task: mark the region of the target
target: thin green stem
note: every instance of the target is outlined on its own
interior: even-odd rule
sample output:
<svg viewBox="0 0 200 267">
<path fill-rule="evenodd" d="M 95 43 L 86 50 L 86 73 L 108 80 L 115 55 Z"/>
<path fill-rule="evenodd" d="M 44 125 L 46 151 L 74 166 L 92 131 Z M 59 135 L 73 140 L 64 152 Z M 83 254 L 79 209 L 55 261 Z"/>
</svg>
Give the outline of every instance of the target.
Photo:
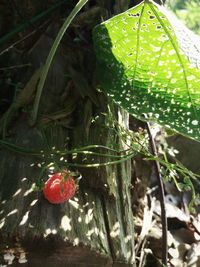
<svg viewBox="0 0 200 267">
<path fill-rule="evenodd" d="M 80 10 L 88 1 L 89 0 L 79 0 L 79 1 L 67 18 L 58 33 L 55 40 L 49 53 L 45 64 L 43 68 L 42 72 L 38 86 L 34 104 L 32 115 L 32 123 L 36 123 L 35 122 L 37 118 L 38 110 L 41 97 L 43 89 L 48 73 L 49 69 L 55 54 L 60 43 L 62 38 L 70 24 L 74 18 Z"/>
<path fill-rule="evenodd" d="M 81 154 L 95 156 L 107 157 L 111 158 L 115 158 L 120 159 L 127 156 L 125 153 L 129 152 L 131 150 L 126 150 L 118 151 L 105 146 L 97 145 L 86 146 L 81 148 L 65 151 L 56 150 L 46 151 L 43 150 L 39 151 L 29 150 L 23 147 L 18 146 L 9 142 L 2 140 L 0 140 L 0 144 L 5 147 L 17 153 L 23 154 L 27 154 L 31 156 L 41 157 L 45 155 L 45 156 L 58 155 L 62 156 L 66 155 L 75 154 Z M 121 155 L 106 154 L 104 153 L 95 152 L 87 150 L 83 150 L 85 149 L 89 149 L 90 148 L 101 148 L 105 149 L 109 151 L 113 151 Z"/>
<path fill-rule="evenodd" d="M 118 164 L 124 162 L 133 157 L 137 154 L 136 153 L 132 153 L 128 155 L 120 160 L 113 161 L 101 163 L 90 164 L 86 164 L 70 163 L 65 163 L 65 165 L 73 167 L 85 167 L 83 168 L 87 167 L 85 168 L 98 167 L 111 165 Z"/>
<path fill-rule="evenodd" d="M 112 148 L 106 147 L 108 146 L 98 145 L 87 145 L 89 146 L 85 146 L 78 148 L 76 148 L 72 150 L 69 151 L 72 153 L 78 151 L 82 151 L 88 149 L 92 149 L 99 148 L 104 149 L 118 153 L 124 153 L 130 150 L 117 150 Z"/>
</svg>

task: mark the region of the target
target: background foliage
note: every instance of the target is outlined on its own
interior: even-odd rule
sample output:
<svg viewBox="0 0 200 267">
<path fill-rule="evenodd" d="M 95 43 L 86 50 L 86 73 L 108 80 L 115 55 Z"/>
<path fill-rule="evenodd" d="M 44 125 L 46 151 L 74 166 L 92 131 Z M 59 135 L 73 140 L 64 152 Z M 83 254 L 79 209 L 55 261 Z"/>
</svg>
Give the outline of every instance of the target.
<svg viewBox="0 0 200 267">
<path fill-rule="evenodd" d="M 200 2 L 197 0 L 175 0 L 177 1 L 172 0 L 168 0 L 167 2 L 166 0 L 166 6 L 174 12 L 178 18 L 182 20 L 189 28 L 198 34 L 200 34 L 200 22 L 199 18 L 200 10 Z"/>
</svg>

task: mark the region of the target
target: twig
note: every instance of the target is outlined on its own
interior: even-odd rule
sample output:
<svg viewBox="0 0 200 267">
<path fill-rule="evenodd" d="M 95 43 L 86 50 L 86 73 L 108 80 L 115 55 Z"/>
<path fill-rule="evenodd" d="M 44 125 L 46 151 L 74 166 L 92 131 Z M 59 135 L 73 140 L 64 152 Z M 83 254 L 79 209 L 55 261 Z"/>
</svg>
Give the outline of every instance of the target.
<svg viewBox="0 0 200 267">
<path fill-rule="evenodd" d="M 157 161 L 155 160 L 153 161 L 154 165 L 155 171 L 157 178 L 159 187 L 160 195 L 161 214 L 162 230 L 162 262 L 163 266 L 167 266 L 168 255 L 168 251 L 167 232 L 167 228 L 168 230 L 167 223 L 166 210 L 165 206 L 164 191 L 163 181 L 162 180 L 160 168 L 160 163 Z M 150 128 L 150 126 L 148 122 L 146 122 L 146 126 L 149 137 L 150 144 L 152 152 L 152 154 L 156 157 L 158 157 L 158 155 L 154 139 L 153 140 L 152 134 Z M 145 119 L 148 119 L 146 115 L 144 115 Z"/>
<path fill-rule="evenodd" d="M 12 49 L 17 45 L 23 41 L 24 41 L 28 38 L 33 35 L 38 31 L 34 30 L 33 31 L 29 33 L 20 39 L 16 41 L 10 45 L 0 52 L 0 56 L 7 52 L 9 52 L 10 49 Z M 42 28 L 43 27 L 48 23 L 49 23 L 49 20 L 46 21 L 39 26 L 38 27 L 38 28 Z"/>
<path fill-rule="evenodd" d="M 144 248 L 145 248 L 147 242 L 147 238 L 146 240 L 145 238 L 141 248 L 141 252 L 139 262 L 139 266 L 137 267 L 141 267 L 144 266 L 145 254 Z"/>
<path fill-rule="evenodd" d="M 145 204 L 146 204 L 144 209 L 143 222 L 142 228 L 138 239 L 138 243 L 135 252 L 136 256 L 138 253 L 140 249 L 141 252 L 142 248 L 141 250 L 142 245 L 145 241 L 150 229 L 151 229 L 152 225 L 152 221 L 153 211 L 155 207 L 155 200 L 153 197 L 151 202 L 151 206 L 149 209 L 147 202 L 147 196 L 145 199 Z"/>
<path fill-rule="evenodd" d="M 16 65 L 7 67 L 0 68 L 0 71 L 10 70 L 20 68 L 31 66 L 33 65 L 31 63 L 27 63 L 27 64 Z"/>
</svg>

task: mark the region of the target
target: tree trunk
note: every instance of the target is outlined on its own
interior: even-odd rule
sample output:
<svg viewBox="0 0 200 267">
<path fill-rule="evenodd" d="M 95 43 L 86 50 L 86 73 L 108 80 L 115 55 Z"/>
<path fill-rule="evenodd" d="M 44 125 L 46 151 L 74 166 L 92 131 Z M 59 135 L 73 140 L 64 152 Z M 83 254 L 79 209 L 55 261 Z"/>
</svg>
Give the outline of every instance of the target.
<svg viewBox="0 0 200 267">
<path fill-rule="evenodd" d="M 83 168 L 78 168 L 83 176 L 78 192 L 73 199 L 62 204 L 54 205 L 45 200 L 41 192 L 34 192 L 31 188 L 36 179 L 39 175 L 39 171 L 37 167 L 38 162 L 34 157 L 22 156 L 5 150 L 1 150 L 1 193 L 2 197 L 1 206 L 1 222 L 0 224 L 2 245 L 1 250 L 4 254 L 11 252 L 17 257 L 22 257 L 26 252 L 27 266 L 41 266 L 45 264 L 48 266 L 55 266 L 56 264 L 60 266 L 134 266 L 134 250 L 133 217 L 131 209 L 130 191 L 131 175 L 131 163 L 128 161 L 119 165 L 87 169 Z M 22 123 L 18 123 L 13 142 L 34 149 L 44 149 L 41 138 L 40 133 L 37 129 L 31 129 Z M 90 131 L 88 140 L 86 144 L 100 144 L 104 145 L 114 137 L 104 130 L 101 132 L 96 124 Z M 80 144 L 80 140 L 86 140 L 83 136 L 85 126 L 83 122 L 80 129 L 75 128 L 72 132 L 74 135 L 74 144 Z M 62 146 L 65 142 L 65 136 L 66 132 L 62 128 L 55 126 L 53 131 Z M 15 262 L 13 266 L 18 265 Z M 102 127 L 102 123 L 98 126 Z"/>
<path fill-rule="evenodd" d="M 74 167 L 69 167 L 68 163 L 84 164 L 89 163 L 102 163 L 112 160 L 112 158 L 78 156 L 74 155 L 64 156 L 67 161 L 66 168 L 79 171 L 83 177 L 79 185 L 79 189 L 74 198 L 62 204 L 50 204 L 43 196 L 42 192 L 34 192 L 31 185 L 36 182 L 44 166 L 56 160 L 63 168 L 65 164 L 61 156 L 45 156 L 40 159 L 27 153 L 21 154 L 13 147 L 13 151 L 2 145 L 0 149 L 0 167 L 1 171 L 0 182 L 0 258 L 0 264 L 11 263 L 15 267 L 24 261 L 24 266 L 102 266 L 135 266 L 134 249 L 134 227 L 130 191 L 132 167 L 131 160 L 115 165 L 92 168 Z M 25 148 L 29 151 L 43 151 L 68 150 L 89 145 L 117 146 L 124 149 L 125 147 L 109 124 L 108 117 L 109 113 L 107 100 L 102 93 L 97 93 L 94 84 L 95 61 L 91 39 L 91 29 L 100 17 L 103 7 L 87 7 L 71 25 L 58 50 L 50 70 L 41 99 L 37 124 L 32 126 L 29 121 L 39 75 L 53 41 L 50 37 L 55 36 L 59 28 L 54 22 L 50 24 L 47 31 L 37 41 L 33 38 L 34 45 L 25 53 L 11 52 L 21 60 L 16 63 L 28 63 L 32 66 L 17 72 L 17 76 L 13 77 L 15 82 L 21 82 L 24 86 L 3 116 L 0 123 L 1 132 L 5 133 L 6 127 L 11 122 L 7 137 L 3 140 Z M 116 107 L 111 113 L 120 124 L 128 125 L 128 115 Z M 117 0 L 114 9 L 122 9 Z M 42 177 L 45 182 L 47 178 L 47 170 Z M 88 18 L 93 18 L 94 22 L 88 24 Z M 128 5 L 129 1 L 124 1 L 123 6 Z M 113 7 L 112 1 L 109 5 Z"/>
</svg>

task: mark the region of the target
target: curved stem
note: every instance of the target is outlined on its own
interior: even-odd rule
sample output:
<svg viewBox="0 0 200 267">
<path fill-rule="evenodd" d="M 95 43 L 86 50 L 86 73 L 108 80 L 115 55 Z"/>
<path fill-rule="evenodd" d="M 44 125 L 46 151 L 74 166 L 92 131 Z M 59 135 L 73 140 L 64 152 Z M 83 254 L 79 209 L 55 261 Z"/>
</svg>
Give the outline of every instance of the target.
<svg viewBox="0 0 200 267">
<path fill-rule="evenodd" d="M 106 162 L 102 163 L 87 164 L 71 163 L 65 163 L 66 166 L 77 167 L 90 168 L 94 167 L 98 167 L 112 165 L 118 164 L 126 161 L 129 159 L 130 159 L 136 155 L 135 153 L 131 153 L 129 154 L 125 157 L 123 157 L 123 158 L 119 160 Z"/>
<path fill-rule="evenodd" d="M 41 97 L 43 88 L 45 83 L 48 72 L 54 56 L 56 52 L 62 38 L 65 33 L 71 22 L 80 10 L 88 1 L 89 0 L 79 0 L 79 1 L 67 18 L 58 33 L 55 40 L 49 53 L 45 64 L 43 68 L 42 72 L 38 86 L 34 104 L 32 115 L 32 123 L 36 123 L 35 122 L 37 118 L 38 110 Z"/>
</svg>

